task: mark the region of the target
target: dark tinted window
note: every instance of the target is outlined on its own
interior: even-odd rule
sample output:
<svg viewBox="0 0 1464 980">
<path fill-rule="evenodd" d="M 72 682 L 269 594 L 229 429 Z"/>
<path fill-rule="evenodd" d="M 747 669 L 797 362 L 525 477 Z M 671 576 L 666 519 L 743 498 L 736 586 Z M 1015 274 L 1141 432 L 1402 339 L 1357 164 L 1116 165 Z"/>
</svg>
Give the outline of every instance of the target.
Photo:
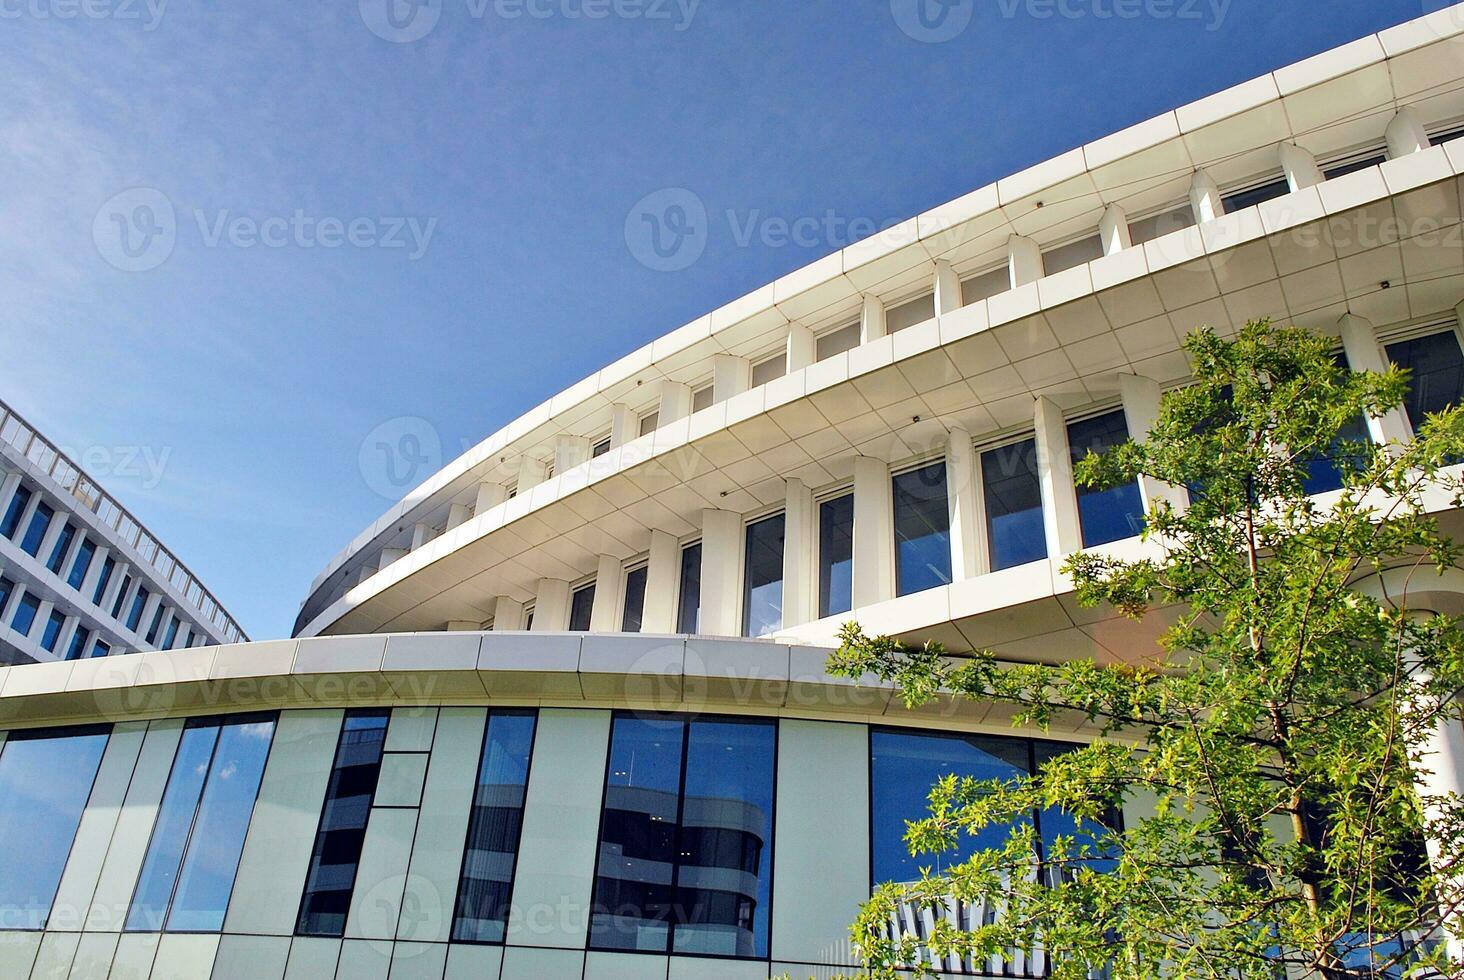
<svg viewBox="0 0 1464 980">
<path fill-rule="evenodd" d="M 571 606 L 568 630 L 575 632 L 586 632 L 590 629 L 595 593 L 596 589 L 594 583 L 574 591 L 571 598 Z"/>
<path fill-rule="evenodd" d="M 91 631 L 84 627 L 78 626 L 68 646 L 66 660 L 74 660 L 84 657 L 91 639 Z"/>
<path fill-rule="evenodd" d="M 252 716 L 191 720 L 182 735 L 125 923 L 128 931 L 163 931 L 218 932 L 222 925 L 274 732 L 274 716 Z"/>
<path fill-rule="evenodd" d="M 84 538 L 80 544 L 67 581 L 70 587 L 79 590 L 83 584 L 95 555 L 96 545 L 90 538 Z"/>
<path fill-rule="evenodd" d="M 896 555 L 897 595 L 905 595 L 941 586 L 951 581 L 951 558 L 945 462 L 941 462 L 897 475 L 892 480 Z"/>
<path fill-rule="evenodd" d="M 44 649 L 51 652 L 55 651 L 62 631 L 64 627 L 66 616 L 61 610 L 52 610 L 42 634 L 41 645 Z"/>
<path fill-rule="evenodd" d="M 1047 549 L 1035 439 L 1028 440 L 981 453 L 982 482 L 987 528 L 990 567 L 994 571 L 1047 558 Z"/>
<path fill-rule="evenodd" d="M 45 927 L 83 812 L 89 798 L 110 733 L 107 727 L 12 734 L 0 749 L 0 848 L 0 928 L 38 930 Z"/>
<path fill-rule="evenodd" d="M 17 488 L 9 503 L 4 516 L 0 521 L 0 534 L 7 538 L 13 539 L 19 528 L 19 524 L 32 497 L 32 491 L 23 485 Z"/>
<path fill-rule="evenodd" d="M 745 579 L 744 598 L 744 635 L 748 637 L 764 636 L 782 627 L 784 542 L 785 518 L 782 514 L 747 525 L 746 532 Z"/>
<path fill-rule="evenodd" d="M 21 598 L 11 622 L 13 629 L 22 636 L 29 636 L 39 610 L 40 600 L 34 593 L 24 593 Z"/>
<path fill-rule="evenodd" d="M 612 733 L 590 934 L 591 948 L 767 958 L 770 907 L 776 723 L 735 719 L 694 719 L 617 715 Z"/>
<path fill-rule="evenodd" d="M 1143 527 L 1143 502 L 1137 483 L 1131 482 L 1103 490 L 1080 486 L 1075 487 L 1084 547 L 1091 547 L 1138 535 Z M 1128 437 L 1124 413 L 1117 411 L 1070 424 L 1067 429 L 1071 459 L 1075 464 L 1090 452 L 1101 453 L 1126 441 Z"/>
<path fill-rule="evenodd" d="M 514 870 L 521 834 L 529 764 L 535 728 L 535 716 L 532 712 L 491 712 L 488 718 L 473 799 L 452 930 L 453 942 L 502 943 L 507 925 Z"/>
<path fill-rule="evenodd" d="M 307 876 L 295 933 L 300 935 L 340 937 L 344 932 L 371 806 L 379 776 L 389 714 L 386 710 L 355 710 L 346 712 Z"/>
<path fill-rule="evenodd" d="M 68 522 L 63 527 L 52 550 L 47 562 L 47 568 L 54 574 L 60 574 L 64 562 L 75 538 L 76 529 Z"/>
<path fill-rule="evenodd" d="M 643 566 L 629 571 L 626 576 L 625 597 L 621 628 L 624 633 L 639 633 L 642 627 L 648 568 Z"/>
<path fill-rule="evenodd" d="M 700 592 L 702 545 L 698 542 L 682 549 L 678 602 L 677 633 L 695 634 L 699 631 L 700 619 Z"/>
<path fill-rule="evenodd" d="M 1228 214 L 1278 198 L 1291 192 L 1289 182 L 1284 178 L 1238 192 L 1223 198 L 1224 211 Z"/>
<path fill-rule="evenodd" d="M 105 561 L 94 592 L 92 601 L 94 605 L 100 606 L 116 567 L 115 559 L 108 557 Z"/>
<path fill-rule="evenodd" d="M 133 599 L 132 605 L 127 618 L 126 625 L 129 630 L 136 631 L 139 625 L 150 595 L 149 591 L 145 588 L 139 587 Z"/>
<path fill-rule="evenodd" d="M 819 617 L 825 617 L 849 611 L 852 607 L 852 565 L 854 510 L 854 499 L 851 494 L 822 502 L 819 507 Z"/>
<path fill-rule="evenodd" d="M 41 501 L 33 514 L 21 543 L 21 548 L 33 557 L 37 556 L 55 514 L 54 509 L 47 503 Z"/>
<path fill-rule="evenodd" d="M 1464 360 L 1457 337 L 1452 330 L 1389 345 L 1386 353 L 1393 363 L 1410 371 L 1410 389 L 1403 403 L 1410 421 L 1416 429 L 1422 425 L 1427 415 L 1458 404 L 1464 379 Z"/>
</svg>

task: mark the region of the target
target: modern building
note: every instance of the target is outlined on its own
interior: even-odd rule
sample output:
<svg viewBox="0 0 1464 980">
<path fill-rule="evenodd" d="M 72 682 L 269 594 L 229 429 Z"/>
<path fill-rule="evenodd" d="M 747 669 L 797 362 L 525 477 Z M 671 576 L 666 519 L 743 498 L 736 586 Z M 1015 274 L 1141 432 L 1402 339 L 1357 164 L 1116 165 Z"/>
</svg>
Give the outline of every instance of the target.
<svg viewBox="0 0 1464 980">
<path fill-rule="evenodd" d="M 936 775 L 1019 773 L 1087 738 L 1085 730 L 1018 731 L 995 706 L 944 702 L 909 712 L 882 685 L 829 678 L 823 664 L 841 622 L 961 651 L 989 646 L 1016 660 L 1121 662 L 1147 656 L 1164 624 L 1078 608 L 1060 561 L 1083 548 L 1135 556 L 1142 508 L 1162 496 L 1185 504 L 1185 490 L 1150 482 L 1093 494 L 1072 485 L 1074 455 L 1146 432 L 1163 391 L 1189 378 L 1180 338 L 1201 323 L 1225 332 L 1261 315 L 1330 332 L 1354 369 L 1405 363 L 1419 380 L 1405 409 L 1370 423 L 1370 438 L 1406 441 L 1421 413 L 1459 399 L 1464 380 L 1461 188 L 1464 112 L 1464 8 L 1452 7 L 1256 79 L 1015 174 L 793 273 L 656 340 L 526 413 L 445 468 L 356 538 L 309 588 L 294 639 L 12 667 L 0 674 L 0 963 L 4 977 L 662 980 L 828 976 L 856 965 L 847 927 L 874 884 L 917 874 L 899 839 Z M 987 975 L 1041 976 L 1041 950 L 1015 950 L 999 963 L 945 965 Z M 1455 570 L 1412 599 L 1446 612 L 1464 612 L 1464 573 Z M 1067 829 L 1062 813 L 1032 813 L 1044 841 Z M 1313 490 L 1333 493 L 1336 475 L 1318 469 Z M 1441 766 L 1439 781 L 1459 789 L 1459 766 Z M 992 910 L 959 907 L 951 913 L 975 922 Z M 1446 528 L 1464 523 L 1440 500 Z"/>
<path fill-rule="evenodd" d="M 10 407 L 0 401 L 0 664 L 23 664 L 232 643 L 248 640 L 232 617 L 187 567 L 96 481 Z"/>
</svg>

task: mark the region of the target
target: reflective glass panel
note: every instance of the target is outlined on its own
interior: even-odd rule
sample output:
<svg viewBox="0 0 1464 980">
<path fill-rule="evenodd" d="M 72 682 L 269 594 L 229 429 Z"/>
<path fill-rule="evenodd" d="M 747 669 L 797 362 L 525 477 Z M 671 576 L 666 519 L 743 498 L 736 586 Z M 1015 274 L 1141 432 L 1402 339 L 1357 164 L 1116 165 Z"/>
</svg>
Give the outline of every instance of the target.
<svg viewBox="0 0 1464 980">
<path fill-rule="evenodd" d="M 951 580 L 951 558 L 945 462 L 940 462 L 894 476 L 892 481 L 896 554 L 897 595 L 906 595 L 948 584 Z"/>
<path fill-rule="evenodd" d="M 642 626 L 648 569 L 645 565 L 627 572 L 626 576 L 625 599 L 621 628 L 623 632 L 636 633 L 641 632 Z"/>
<path fill-rule="evenodd" d="M 744 605 L 744 635 L 748 637 L 763 636 L 782 628 L 784 542 L 785 516 L 780 514 L 746 526 L 746 543 Z"/>
<path fill-rule="evenodd" d="M 682 549 L 678 602 L 677 632 L 684 634 L 695 634 L 699 631 L 701 564 L 702 547 L 700 543 L 695 543 Z"/>
<path fill-rule="evenodd" d="M 1143 527 L 1143 503 L 1137 482 L 1132 482 L 1103 490 L 1075 486 L 1084 548 L 1092 547 L 1140 534 Z M 1124 413 L 1120 410 L 1069 424 L 1067 431 L 1071 458 L 1074 463 L 1086 457 L 1089 451 L 1099 453 L 1126 442 L 1128 435 Z"/>
<path fill-rule="evenodd" d="M 819 507 L 820 532 L 819 537 L 819 614 L 821 618 L 849 611 L 852 607 L 852 570 L 854 499 L 852 494 L 822 502 Z"/>
<path fill-rule="evenodd" d="M 982 485 L 987 526 L 990 567 L 994 571 L 1047 558 L 1047 550 L 1035 438 L 981 453 Z"/>
</svg>

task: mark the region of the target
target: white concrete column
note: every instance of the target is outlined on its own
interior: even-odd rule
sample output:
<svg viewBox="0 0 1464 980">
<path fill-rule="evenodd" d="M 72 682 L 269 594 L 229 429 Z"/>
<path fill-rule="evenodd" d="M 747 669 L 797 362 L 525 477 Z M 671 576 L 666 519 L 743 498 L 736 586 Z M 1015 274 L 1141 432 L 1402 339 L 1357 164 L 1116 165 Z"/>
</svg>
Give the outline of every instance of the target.
<svg viewBox="0 0 1464 980">
<path fill-rule="evenodd" d="M 525 622 L 524 603 L 505 596 L 498 596 L 495 601 L 493 621 L 493 631 L 519 631 L 524 629 Z"/>
<path fill-rule="evenodd" d="M 466 504 L 454 503 L 449 506 L 449 512 L 445 527 L 445 530 L 449 531 L 463 524 L 473 516 L 473 512 Z"/>
<path fill-rule="evenodd" d="M 534 620 L 532 629 L 536 632 L 562 632 L 567 630 L 569 622 L 571 599 L 570 586 L 567 581 L 545 578 L 539 580 L 534 607 Z"/>
<path fill-rule="evenodd" d="M 1043 278 L 1044 270 L 1040 247 L 1034 240 L 1026 237 L 1013 235 L 1008 239 L 1008 258 L 1010 283 L 1012 290 Z"/>
<path fill-rule="evenodd" d="M 818 514 L 812 491 L 797 479 L 788 479 L 786 483 L 783 602 L 783 628 L 792 628 L 817 619 L 818 591 L 817 560 L 819 544 Z"/>
<path fill-rule="evenodd" d="M 1388 366 L 1372 323 L 1364 318 L 1347 313 L 1339 321 L 1339 329 L 1347 361 L 1352 371 L 1384 372 Z M 1399 446 L 1411 441 L 1411 428 L 1402 408 L 1393 408 L 1379 418 L 1367 418 L 1370 437 L 1378 444 Z"/>
<path fill-rule="evenodd" d="M 955 426 L 949 432 L 946 457 L 953 581 L 970 579 L 988 571 L 987 553 L 978 466 L 972 438 L 965 429 Z"/>
<path fill-rule="evenodd" d="M 692 393 L 689 385 L 666 381 L 662 382 L 658 409 L 659 415 L 658 422 L 661 427 L 689 416 L 692 400 Z"/>
<path fill-rule="evenodd" d="M 786 369 L 790 374 L 814 363 L 816 356 L 816 341 L 812 330 L 802 324 L 794 323 L 790 325 L 786 350 Z"/>
<path fill-rule="evenodd" d="M 888 465 L 883 460 L 873 457 L 859 456 L 854 459 L 854 519 L 852 569 L 852 605 L 855 610 L 893 598 L 895 593 L 892 486 Z"/>
<path fill-rule="evenodd" d="M 427 543 L 432 539 L 432 529 L 428 524 L 420 522 L 414 525 L 411 546 L 411 551 L 416 551 Z"/>
<path fill-rule="evenodd" d="M 1130 438 L 1140 443 L 1145 442 L 1158 418 L 1162 394 L 1159 382 L 1142 376 L 1120 373 L 1119 378 L 1123 409 Z M 1187 504 L 1187 494 L 1169 483 L 1142 475 L 1138 480 L 1146 513 L 1160 500 L 1166 500 L 1177 510 L 1182 510 Z"/>
<path fill-rule="evenodd" d="M 954 312 L 962 307 L 962 292 L 960 280 L 951 263 L 943 258 L 935 261 L 934 292 L 934 306 L 937 317 Z"/>
<path fill-rule="evenodd" d="M 66 660 L 70 645 L 80 625 L 80 619 L 75 616 L 68 616 L 64 622 L 58 638 L 55 653 L 60 660 Z"/>
<path fill-rule="evenodd" d="M 742 631 L 742 606 L 741 579 L 743 540 L 743 523 L 740 514 L 708 508 L 703 514 L 700 632 L 707 635 L 740 636 Z"/>
<path fill-rule="evenodd" d="M 1385 135 L 1389 159 L 1395 159 L 1430 148 L 1431 144 L 1421 116 L 1410 106 L 1405 106 L 1396 114 L 1387 127 Z"/>
<path fill-rule="evenodd" d="M 1038 397 L 1035 403 L 1034 419 L 1039 481 L 1043 505 L 1044 527 L 1049 558 L 1057 559 L 1082 549 L 1081 531 L 1064 415 L 1060 407 L 1046 397 Z"/>
<path fill-rule="evenodd" d="M 383 570 L 396 561 L 405 557 L 408 553 L 405 549 L 384 549 L 379 557 L 377 571 Z"/>
<path fill-rule="evenodd" d="M 1117 204 L 1108 206 L 1100 220 L 1099 230 L 1104 256 L 1111 255 L 1128 248 L 1132 247 L 1131 237 L 1127 212 Z"/>
<path fill-rule="evenodd" d="M 16 529 L 16 542 L 22 541 L 36 512 L 42 500 L 42 493 L 38 489 L 32 493 L 28 503 L 21 513 L 21 517 Z"/>
<path fill-rule="evenodd" d="M 652 530 L 647 568 L 646 592 L 642 618 L 642 633 L 669 634 L 676 631 L 676 598 L 680 572 L 680 548 L 677 538 L 665 531 Z"/>
<path fill-rule="evenodd" d="M 530 490 L 544 482 L 547 474 L 547 465 L 545 461 L 526 455 L 520 458 L 517 488 L 518 494 L 525 494 Z"/>
<path fill-rule="evenodd" d="M 590 631 L 597 633 L 619 632 L 623 624 L 624 566 L 620 558 L 603 554 L 598 560 L 594 599 L 592 605 Z"/>
<path fill-rule="evenodd" d="M 727 354 L 718 354 L 713 356 L 713 403 L 719 403 L 749 390 L 751 378 L 751 363 L 749 359 Z"/>
<path fill-rule="evenodd" d="M 879 298 L 870 294 L 864 294 L 862 299 L 861 316 L 861 344 L 865 344 L 883 337 L 887 335 L 887 323 L 885 306 Z"/>
<path fill-rule="evenodd" d="M 376 574 L 379 569 L 378 566 L 367 564 L 361 567 L 356 576 L 355 585 L 359 585 L 364 583 Z"/>
<path fill-rule="evenodd" d="M 62 510 L 58 509 L 44 534 L 36 556 L 37 561 L 44 566 L 48 564 L 50 557 L 67 523 L 67 514 Z"/>
<path fill-rule="evenodd" d="M 591 444 L 589 438 L 562 434 L 555 439 L 554 470 L 555 474 L 562 474 L 587 461 L 590 457 Z"/>
<path fill-rule="evenodd" d="M 14 472 L 6 474 L 0 482 L 0 517 L 7 511 L 14 494 L 21 484 L 21 477 L 19 473 Z"/>
<path fill-rule="evenodd" d="M 130 563 L 122 559 L 119 554 L 119 560 L 114 570 L 112 579 L 108 586 L 98 607 L 110 616 L 112 606 L 116 601 L 119 593 L 132 569 Z"/>
<path fill-rule="evenodd" d="M 484 481 L 478 485 L 474 507 L 474 515 L 482 515 L 507 500 L 507 488 L 501 484 Z"/>
<path fill-rule="evenodd" d="M 1224 206 L 1219 188 L 1207 171 L 1202 169 L 1196 171 L 1192 179 L 1189 195 L 1193 215 L 1197 224 L 1213 220 L 1224 215 Z"/>
<path fill-rule="evenodd" d="M 137 626 L 136 634 L 146 641 L 146 635 L 151 626 L 153 618 L 162 603 L 162 594 L 155 591 L 150 593 Z M 158 635 L 154 642 L 161 639 L 161 628 Z"/>
<path fill-rule="evenodd" d="M 630 406 L 618 403 L 612 406 L 611 439 L 611 449 L 617 448 L 639 437 L 639 416 Z"/>
<path fill-rule="evenodd" d="M 95 592 L 107 560 L 110 556 L 110 547 L 99 544 L 93 556 L 92 562 L 86 574 L 79 590 L 84 600 L 89 601 Z M 1 513 L 4 508 L 0 508 Z M 114 577 L 116 573 L 114 568 Z"/>
<path fill-rule="evenodd" d="M 1280 162 L 1292 193 L 1322 183 L 1325 178 L 1320 169 L 1313 154 L 1291 143 L 1280 143 L 1278 149 Z"/>
</svg>

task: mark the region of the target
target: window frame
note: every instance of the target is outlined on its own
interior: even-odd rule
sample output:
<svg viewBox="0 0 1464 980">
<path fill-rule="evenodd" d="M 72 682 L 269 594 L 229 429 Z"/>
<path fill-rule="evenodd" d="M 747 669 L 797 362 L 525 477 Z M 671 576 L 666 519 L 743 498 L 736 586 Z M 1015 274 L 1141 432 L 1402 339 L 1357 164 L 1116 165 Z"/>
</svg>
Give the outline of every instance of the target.
<svg viewBox="0 0 1464 980">
<path fill-rule="evenodd" d="M 703 546 L 703 538 L 698 535 L 678 543 L 675 595 L 675 632 L 679 635 L 699 635 L 701 623 L 701 569 L 704 551 L 700 550 Z M 695 631 L 683 630 L 682 614 L 684 610 L 683 604 L 686 581 L 687 561 L 687 552 L 694 548 L 699 549 L 696 566 L 697 580 L 697 601 L 695 613 L 696 617 Z"/>
<path fill-rule="evenodd" d="M 643 555 L 621 566 L 621 582 L 619 632 L 629 632 L 625 628 L 629 607 L 631 576 L 642 571 L 647 575 L 646 587 L 642 589 L 641 606 L 639 613 L 640 627 L 635 633 L 643 632 L 644 628 L 646 588 L 648 589 L 649 555 Z"/>
<path fill-rule="evenodd" d="M 897 478 L 940 464 L 945 467 L 944 480 L 947 520 L 946 528 L 948 572 L 951 580 L 943 584 L 947 587 L 955 582 L 955 566 L 952 548 L 952 528 L 950 522 L 951 492 L 950 460 L 944 451 L 934 451 L 888 468 L 889 504 L 889 545 L 892 562 L 894 598 L 901 598 L 931 590 L 925 589 L 901 592 L 901 565 L 899 547 L 897 502 L 894 488 Z"/>
<path fill-rule="evenodd" d="M 777 821 L 780 787 L 781 717 L 765 715 L 738 715 L 692 712 L 647 712 L 630 709 L 614 709 L 611 714 L 611 722 L 602 769 L 601 792 L 595 842 L 595 856 L 591 878 L 590 915 L 587 921 L 583 948 L 586 953 L 638 956 L 682 957 L 706 960 L 752 963 L 774 962 L 775 936 L 772 912 L 776 905 L 777 885 Z M 697 722 L 758 725 L 772 728 L 771 793 L 772 809 L 768 816 L 768 840 L 766 844 L 769 883 L 767 908 L 768 936 L 766 957 L 744 957 L 675 950 L 675 926 L 668 927 L 666 949 L 662 952 L 597 948 L 591 944 L 596 889 L 599 882 L 606 808 L 609 796 L 609 779 L 614 750 L 615 722 L 621 717 L 642 718 L 652 717 L 661 722 L 677 721 L 682 725 L 679 779 L 677 797 L 677 833 L 672 852 L 679 851 L 685 805 L 690 726 Z M 676 885 L 681 863 L 678 854 L 671 871 L 672 887 Z"/>
<path fill-rule="evenodd" d="M 1050 560 L 1052 556 L 1046 535 L 1048 505 L 1042 494 L 1042 471 L 1040 459 L 1041 455 L 1035 429 L 1018 429 L 995 439 L 973 443 L 973 450 L 981 542 L 980 567 L 988 574 L 1003 571 L 1044 560 Z M 1017 446 L 1032 441 L 1038 464 L 1038 512 L 1042 523 L 1044 554 L 1042 558 L 997 569 L 994 560 L 994 537 L 992 533 L 991 518 L 987 502 L 987 484 L 983 461 L 986 454 Z"/>
<path fill-rule="evenodd" d="M 854 529 L 857 518 L 857 500 L 852 482 L 845 481 L 814 495 L 813 503 L 816 526 L 814 563 L 815 567 L 814 586 L 818 593 L 814 597 L 816 618 L 821 619 L 848 614 L 853 611 L 853 546 L 857 533 Z M 850 609 L 837 612 L 824 612 L 823 577 L 824 573 L 823 506 L 849 497 L 851 503 L 850 522 L 851 534 L 850 561 Z"/>
<path fill-rule="evenodd" d="M 1375 342 L 1385 368 L 1395 365 L 1387 351 L 1390 346 L 1448 333 L 1452 333 L 1461 350 L 1461 357 L 1464 357 L 1464 325 L 1456 315 L 1448 314 L 1422 318 L 1409 322 L 1397 324 L 1387 329 L 1375 331 Z M 1407 424 L 1410 436 L 1416 435 L 1415 421 L 1409 415 L 1406 405 L 1399 405 L 1398 410 Z"/>
<path fill-rule="evenodd" d="M 739 552 L 739 571 L 738 580 L 740 584 L 739 623 L 739 637 L 755 639 L 772 636 L 786 628 L 786 574 L 780 573 L 780 623 L 775 631 L 754 635 L 748 634 L 751 596 L 748 573 L 748 562 L 751 530 L 754 526 L 773 519 L 783 518 L 783 569 L 786 569 L 787 545 L 786 541 L 787 523 L 786 504 L 778 503 L 743 516 Z"/>
<path fill-rule="evenodd" d="M 1069 478 L 1067 482 L 1071 488 L 1077 521 L 1080 551 L 1088 551 L 1097 548 L 1108 547 L 1118 542 L 1138 537 L 1138 533 L 1128 535 L 1106 542 L 1089 545 L 1086 541 L 1086 534 L 1082 514 L 1082 492 L 1071 472 L 1078 461 L 1073 456 L 1071 440 L 1071 427 L 1103 417 L 1116 414 L 1123 417 L 1126 438 L 1132 439 L 1127 413 L 1122 403 L 1107 402 L 1099 405 L 1090 406 L 1074 413 L 1064 415 L 1062 421 L 1064 440 L 1067 444 Z M 1141 519 L 1146 518 L 1148 509 L 1142 483 L 1137 477 L 1132 482 L 1121 486 L 1132 486 L 1139 497 L 1139 515 Z"/>
</svg>

